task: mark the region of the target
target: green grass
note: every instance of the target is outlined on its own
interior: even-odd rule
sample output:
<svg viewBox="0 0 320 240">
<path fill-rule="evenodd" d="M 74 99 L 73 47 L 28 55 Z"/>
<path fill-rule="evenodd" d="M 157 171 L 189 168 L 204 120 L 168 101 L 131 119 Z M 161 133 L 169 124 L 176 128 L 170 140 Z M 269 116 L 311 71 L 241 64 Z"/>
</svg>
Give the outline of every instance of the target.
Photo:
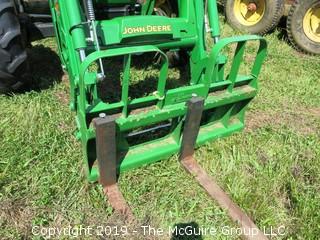
<svg viewBox="0 0 320 240">
<path fill-rule="evenodd" d="M 278 39 L 281 34 L 277 32 L 267 36 L 269 44 L 269 54 L 260 77 L 260 94 L 250 106 L 247 118 L 248 127 L 244 132 L 210 143 L 196 151 L 196 157 L 200 163 L 220 184 L 257 224 L 261 228 L 286 226 L 286 235 L 277 239 L 318 239 L 320 232 L 320 84 L 319 74 L 320 64 L 319 58 L 302 55 L 296 52 L 284 41 Z M 87 183 L 83 168 L 80 144 L 76 141 L 74 115 L 68 108 L 68 84 L 66 78 L 62 76 L 56 57 L 49 48 L 57 50 L 53 39 L 47 39 L 36 43 L 33 52 L 34 91 L 14 95 L 0 96 L 0 239 L 41 239 L 32 235 L 30 225 L 55 226 L 77 226 L 121 224 L 121 219 L 113 215 L 99 185 Z M 175 156 L 167 160 L 122 174 L 120 180 L 120 187 L 139 222 L 130 225 L 131 229 L 145 223 L 166 229 L 178 225 L 184 224 L 206 228 L 211 227 L 219 229 L 223 226 L 234 226 L 225 213 L 204 192 L 189 175 L 182 170 Z M 232 239 L 219 231 L 217 236 L 193 237 L 189 239 Z M 222 25 L 224 36 L 231 36 L 235 34 L 228 25 Z M 132 74 L 140 75 L 142 71 L 138 70 Z M 159 239 L 171 239 L 167 236 Z M 172 70 L 171 75 L 177 74 Z"/>
</svg>

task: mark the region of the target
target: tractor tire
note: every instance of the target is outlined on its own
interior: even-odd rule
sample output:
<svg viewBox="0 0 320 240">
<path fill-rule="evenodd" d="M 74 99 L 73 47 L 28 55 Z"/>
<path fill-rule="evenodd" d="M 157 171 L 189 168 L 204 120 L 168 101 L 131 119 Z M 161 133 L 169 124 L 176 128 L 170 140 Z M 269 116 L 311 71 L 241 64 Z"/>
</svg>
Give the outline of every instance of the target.
<svg viewBox="0 0 320 240">
<path fill-rule="evenodd" d="M 258 34 L 263 35 L 273 30 L 278 24 L 285 11 L 285 0 L 275 0 L 271 1 L 265 0 L 226 0 L 225 5 L 225 13 L 228 23 L 235 29 L 253 34 Z"/>
<path fill-rule="evenodd" d="M 18 89 L 25 82 L 24 78 L 27 68 L 27 54 L 22 42 L 20 23 L 16 14 L 14 4 L 12 0 L 0 0 L 0 94 L 7 93 Z"/>
<path fill-rule="evenodd" d="M 320 19 L 320 0 L 299 0 L 293 5 L 288 16 L 287 22 L 287 26 L 288 36 L 290 41 L 295 49 L 302 52 L 310 54 L 320 54 L 320 29 L 319 25 Z"/>
</svg>

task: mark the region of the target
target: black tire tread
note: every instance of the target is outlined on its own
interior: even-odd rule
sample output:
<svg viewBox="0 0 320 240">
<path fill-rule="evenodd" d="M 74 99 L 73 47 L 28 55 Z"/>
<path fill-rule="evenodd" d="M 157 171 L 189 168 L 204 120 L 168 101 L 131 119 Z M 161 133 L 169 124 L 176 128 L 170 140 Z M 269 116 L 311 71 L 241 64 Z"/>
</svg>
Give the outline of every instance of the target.
<svg viewBox="0 0 320 240">
<path fill-rule="evenodd" d="M 17 17 L 15 11 L 14 4 L 12 0 L 0 0 L 0 93 L 8 93 L 9 91 L 16 90 L 15 86 L 21 85 L 21 82 L 24 82 L 24 75 L 27 69 L 27 53 L 25 48 L 22 42 L 20 25 Z"/>
<path fill-rule="evenodd" d="M 265 30 L 258 34 L 264 35 L 268 33 L 274 29 L 278 24 L 281 18 L 282 17 L 285 10 L 285 6 L 284 1 L 277 1 L 277 6 L 276 8 L 278 13 L 282 13 L 280 14 L 276 14 L 274 15 L 271 23 Z"/>
<path fill-rule="evenodd" d="M 306 53 L 306 51 L 299 46 L 295 41 L 293 36 L 293 32 L 291 30 L 292 18 L 295 11 L 299 3 L 297 2 L 299 1 L 295 1 L 291 8 L 290 9 L 287 19 L 287 30 L 288 38 L 292 47 L 296 50 L 300 52 L 302 52 Z"/>
<path fill-rule="evenodd" d="M 272 20 L 269 24 L 259 31 L 253 33 L 255 34 L 264 35 L 272 31 L 278 24 L 285 10 L 285 6 L 284 1 L 281 0 L 277 0 L 276 3 L 276 12 L 279 14 L 274 14 Z M 224 6 L 225 14 L 227 17 L 227 2 L 231 0 L 226 0 L 224 2 Z M 227 18 L 227 21 L 230 25 L 235 27 L 230 20 L 230 19 Z"/>
<path fill-rule="evenodd" d="M 316 54 L 306 50 L 299 45 L 296 41 L 294 37 L 294 36 L 291 25 L 292 25 L 293 21 L 293 17 L 296 10 L 300 5 L 301 2 L 298 0 L 296 0 L 292 6 L 291 6 L 287 19 L 287 32 L 289 41 L 292 47 L 297 51 L 301 52 L 305 54 L 312 55 L 318 55 Z"/>
</svg>

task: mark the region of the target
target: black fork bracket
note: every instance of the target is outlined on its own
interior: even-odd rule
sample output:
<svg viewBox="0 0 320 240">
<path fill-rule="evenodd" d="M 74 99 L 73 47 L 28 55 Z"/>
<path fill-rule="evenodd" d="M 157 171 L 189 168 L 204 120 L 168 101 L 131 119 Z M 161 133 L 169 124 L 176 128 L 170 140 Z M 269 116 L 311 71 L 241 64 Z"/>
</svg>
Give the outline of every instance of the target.
<svg viewBox="0 0 320 240">
<path fill-rule="evenodd" d="M 97 157 L 99 168 L 99 179 L 100 183 L 104 186 L 112 185 L 117 183 L 117 167 L 116 144 L 116 125 L 115 120 L 110 117 L 103 118 L 98 118 L 94 119 L 94 123 L 96 131 L 96 147 Z"/>
<path fill-rule="evenodd" d="M 109 202 L 115 211 L 119 212 L 125 216 L 129 220 L 133 220 L 133 215 L 131 210 L 129 206 L 123 196 L 117 184 L 117 164 L 116 141 L 116 124 L 114 119 L 110 117 L 100 117 L 93 120 L 96 131 L 96 145 L 97 157 L 99 168 L 99 181 L 104 188 L 104 192 L 107 197 Z"/>
<path fill-rule="evenodd" d="M 183 134 L 182 143 L 180 154 L 180 160 L 182 160 L 188 157 L 193 155 L 196 141 L 199 132 L 201 119 L 204 105 L 204 99 L 199 97 L 193 97 L 188 103 L 187 101 L 188 110 L 185 121 Z"/>
</svg>

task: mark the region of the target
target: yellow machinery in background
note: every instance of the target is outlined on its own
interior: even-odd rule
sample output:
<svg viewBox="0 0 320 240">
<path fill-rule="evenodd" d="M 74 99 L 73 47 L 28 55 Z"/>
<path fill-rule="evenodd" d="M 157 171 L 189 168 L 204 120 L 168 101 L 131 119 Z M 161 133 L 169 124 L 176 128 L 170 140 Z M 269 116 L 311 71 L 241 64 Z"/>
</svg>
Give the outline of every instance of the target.
<svg viewBox="0 0 320 240">
<path fill-rule="evenodd" d="M 293 46 L 298 50 L 311 54 L 320 54 L 320 0 L 223 0 L 219 2 L 224 5 L 227 22 L 234 28 L 244 32 L 248 32 L 254 34 L 266 34 L 275 28 L 283 16 L 287 16 L 287 23 L 286 28 L 288 33 L 288 37 Z"/>
</svg>

